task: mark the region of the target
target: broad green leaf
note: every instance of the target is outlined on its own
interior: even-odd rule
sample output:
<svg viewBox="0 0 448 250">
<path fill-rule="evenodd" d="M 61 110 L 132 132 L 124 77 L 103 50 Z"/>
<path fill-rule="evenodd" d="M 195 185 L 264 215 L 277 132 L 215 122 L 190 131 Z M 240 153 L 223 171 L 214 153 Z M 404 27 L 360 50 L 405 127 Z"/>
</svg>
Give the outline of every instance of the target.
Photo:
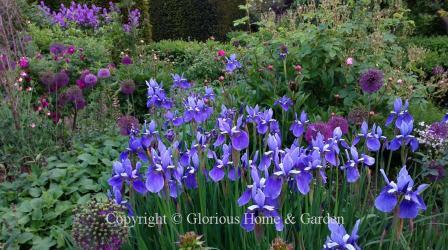
<svg viewBox="0 0 448 250">
<path fill-rule="evenodd" d="M 38 236 L 36 236 L 33 240 L 33 250 L 47 250 L 49 249 L 57 243 L 52 239 L 54 238 L 48 237 L 42 238 Z"/>
<path fill-rule="evenodd" d="M 90 165 L 94 165 L 98 164 L 98 158 L 95 157 L 90 154 L 86 153 L 79 155 L 77 158 L 82 161 Z"/>
</svg>

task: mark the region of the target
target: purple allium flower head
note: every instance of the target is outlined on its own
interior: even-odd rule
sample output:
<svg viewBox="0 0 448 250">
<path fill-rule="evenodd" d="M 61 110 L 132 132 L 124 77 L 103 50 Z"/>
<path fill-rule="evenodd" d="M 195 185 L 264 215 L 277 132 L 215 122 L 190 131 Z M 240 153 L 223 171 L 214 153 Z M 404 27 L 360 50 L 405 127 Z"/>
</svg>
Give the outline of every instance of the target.
<svg viewBox="0 0 448 250">
<path fill-rule="evenodd" d="M 315 122 L 317 123 L 313 123 L 308 126 L 305 134 L 305 138 L 308 143 L 311 143 L 313 139 L 315 139 L 318 134 L 320 133 L 323 137 L 325 139 L 331 138 L 332 136 L 332 131 L 330 127 L 325 123 L 321 122 Z"/>
<path fill-rule="evenodd" d="M 281 107 L 284 111 L 288 111 L 290 107 L 294 106 L 293 105 L 293 101 L 286 95 L 278 99 L 274 102 L 274 105 L 280 105 Z"/>
<path fill-rule="evenodd" d="M 86 85 L 86 87 L 93 87 L 97 82 L 97 78 L 94 74 L 90 73 L 89 73 L 84 77 L 84 81 Z"/>
<path fill-rule="evenodd" d="M 380 193 L 375 200 L 375 207 L 379 210 L 383 212 L 388 213 L 392 211 L 396 206 L 400 200 L 399 209 L 399 218 L 415 218 L 418 214 L 420 210 L 426 210 L 426 206 L 420 194 L 428 187 L 428 184 L 422 184 L 418 187 L 416 191 L 413 191 L 414 184 L 413 180 L 406 169 L 405 165 L 400 171 L 397 178 L 397 182 L 389 181 L 383 169 L 380 170 L 384 178 L 387 185 L 383 189 Z"/>
<path fill-rule="evenodd" d="M 130 95 L 134 93 L 136 86 L 135 88 L 135 84 L 134 80 L 130 79 L 129 79 L 121 82 L 120 89 L 121 92 L 126 95 Z"/>
<path fill-rule="evenodd" d="M 190 88 L 191 85 L 186 78 L 185 79 L 182 73 L 182 75 L 176 74 L 171 74 L 173 81 L 173 86 L 176 87 L 183 89 L 187 89 Z"/>
<path fill-rule="evenodd" d="M 432 74 L 435 75 L 440 75 L 444 73 L 445 71 L 444 67 L 439 65 L 439 66 L 434 67 L 432 70 Z"/>
<path fill-rule="evenodd" d="M 428 130 L 429 130 L 429 133 L 435 137 L 441 140 L 448 139 L 448 123 L 444 122 L 436 122 L 432 124 L 431 125 Z"/>
<path fill-rule="evenodd" d="M 360 107 L 358 107 L 351 110 L 348 115 L 348 121 L 352 124 L 356 125 L 360 125 L 364 122 L 363 121 L 367 120 L 367 119 L 369 115 L 369 111 L 364 108 Z"/>
<path fill-rule="evenodd" d="M 241 68 L 241 64 L 240 63 L 236 58 L 236 54 L 231 54 L 229 58 L 226 58 L 226 70 L 228 73 L 232 73 L 236 70 Z"/>
<path fill-rule="evenodd" d="M 332 116 L 328 122 L 327 123 L 331 130 L 332 132 L 335 128 L 339 127 L 341 130 L 343 134 L 347 134 L 349 129 L 348 121 L 343 117 L 341 116 Z"/>
<path fill-rule="evenodd" d="M 66 90 L 66 92 L 62 94 L 60 98 L 61 100 L 61 105 L 65 105 L 69 103 L 73 103 L 74 107 L 79 110 L 79 109 L 83 109 L 86 105 L 87 104 L 84 97 L 81 89 L 77 85 L 73 85 Z"/>
<path fill-rule="evenodd" d="M 66 72 L 62 71 L 56 74 L 52 74 L 54 73 L 47 71 L 49 72 L 45 72 L 40 75 L 40 79 L 44 84 L 49 92 L 52 93 L 67 85 L 69 81 L 69 78 Z"/>
<path fill-rule="evenodd" d="M 106 201 L 101 201 L 93 199 L 86 204 L 80 205 L 74 209 L 72 234 L 74 243 L 78 249 L 90 249 L 105 250 L 120 249 L 123 243 L 126 242 L 129 232 L 129 227 L 107 222 L 115 221 L 117 217 L 128 216 L 127 211 L 131 217 L 132 215 L 132 211 L 128 203 L 121 200 L 121 191 L 117 188 L 113 188 L 113 192 L 115 197 L 115 201 L 111 199 Z"/>
<path fill-rule="evenodd" d="M 121 60 L 122 64 L 127 65 L 133 64 L 133 62 L 132 58 L 128 55 L 124 55 Z"/>
<path fill-rule="evenodd" d="M 97 74 L 98 78 L 102 79 L 109 78 L 111 76 L 110 71 L 108 68 L 103 68 L 99 69 L 99 70 Z"/>
<path fill-rule="evenodd" d="M 284 60 L 288 54 L 288 47 L 284 44 L 280 46 L 279 49 L 279 55 L 280 59 Z"/>
<path fill-rule="evenodd" d="M 360 221 L 361 220 L 357 220 L 353 229 L 350 235 L 346 232 L 343 224 L 339 224 L 336 220 L 332 218 L 328 223 L 328 227 L 331 233 L 328 237 L 322 249 L 329 250 L 361 250 L 356 241 L 359 239 L 358 232 Z"/>
<path fill-rule="evenodd" d="M 129 115 L 124 115 L 126 116 L 122 116 L 118 119 L 117 124 L 120 129 L 120 134 L 125 136 L 130 134 L 131 130 L 138 128 L 140 127 L 138 119 L 134 117 Z"/>
<path fill-rule="evenodd" d="M 377 69 L 367 69 L 369 70 L 363 72 L 360 77 L 359 79 L 359 83 L 363 91 L 370 94 L 376 92 L 383 86 L 384 82 L 384 74 L 381 70 Z"/>
<path fill-rule="evenodd" d="M 59 43 L 52 43 L 50 46 L 50 51 L 53 55 L 57 57 L 63 55 L 64 52 L 66 48 L 63 44 Z"/>
<path fill-rule="evenodd" d="M 42 83 L 47 86 L 47 88 L 54 83 L 54 73 L 50 71 L 46 71 L 39 74 L 39 78 Z"/>
</svg>

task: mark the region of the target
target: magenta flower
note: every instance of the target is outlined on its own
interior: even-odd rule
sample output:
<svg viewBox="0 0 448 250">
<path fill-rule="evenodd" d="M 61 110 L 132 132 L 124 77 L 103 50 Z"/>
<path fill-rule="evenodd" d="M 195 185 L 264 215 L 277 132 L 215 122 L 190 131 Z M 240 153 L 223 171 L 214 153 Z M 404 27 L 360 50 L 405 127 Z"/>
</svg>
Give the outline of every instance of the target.
<svg viewBox="0 0 448 250">
<path fill-rule="evenodd" d="M 217 53 L 218 56 L 220 57 L 224 57 L 226 54 L 227 53 L 223 50 L 219 50 Z"/>
<path fill-rule="evenodd" d="M 19 66 L 23 69 L 25 69 L 29 67 L 29 61 L 27 57 L 21 57 L 19 61 Z"/>
</svg>

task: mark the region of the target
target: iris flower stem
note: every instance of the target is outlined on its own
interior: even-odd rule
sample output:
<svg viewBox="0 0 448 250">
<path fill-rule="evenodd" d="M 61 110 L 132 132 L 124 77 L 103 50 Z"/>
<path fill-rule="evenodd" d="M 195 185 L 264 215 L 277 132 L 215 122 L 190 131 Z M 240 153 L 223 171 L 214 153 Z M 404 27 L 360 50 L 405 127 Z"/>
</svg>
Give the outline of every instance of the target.
<svg viewBox="0 0 448 250">
<path fill-rule="evenodd" d="M 257 144 L 256 127 L 254 123 L 252 127 L 253 135 L 253 139 L 254 137 L 253 142 L 252 149 L 253 153 L 255 153 L 257 146 Z"/>
<path fill-rule="evenodd" d="M 404 144 L 404 140 L 401 146 L 401 161 L 402 165 L 400 166 L 405 166 L 406 164 L 406 148 Z"/>
<path fill-rule="evenodd" d="M 368 170 L 366 170 L 367 174 L 367 187 L 365 196 L 362 208 L 362 211 L 365 211 L 367 204 L 369 193 L 370 188 L 371 184 L 371 172 L 369 168 L 365 168 Z"/>
<path fill-rule="evenodd" d="M 288 82 L 287 69 L 286 61 L 287 59 L 287 55 L 283 61 L 283 67 L 285 80 L 286 86 L 288 86 Z"/>
</svg>

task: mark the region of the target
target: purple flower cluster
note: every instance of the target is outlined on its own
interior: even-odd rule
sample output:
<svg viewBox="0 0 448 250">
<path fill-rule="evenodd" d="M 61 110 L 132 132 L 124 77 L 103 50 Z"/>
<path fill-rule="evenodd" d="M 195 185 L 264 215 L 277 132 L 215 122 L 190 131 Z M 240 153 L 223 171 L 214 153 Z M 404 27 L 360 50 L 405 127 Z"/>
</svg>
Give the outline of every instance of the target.
<svg viewBox="0 0 448 250">
<path fill-rule="evenodd" d="M 171 74 L 172 76 L 173 82 L 173 86 L 179 88 L 183 89 L 187 89 L 191 87 L 191 85 L 189 81 L 185 78 L 184 77 L 182 73 L 182 75 L 176 74 Z"/>
<path fill-rule="evenodd" d="M 70 87 L 64 92 L 59 96 L 60 101 L 59 105 L 64 106 L 68 104 L 71 103 L 74 105 L 75 109 L 83 109 L 87 104 L 82 92 L 82 90 L 76 85 L 74 85 Z"/>
<path fill-rule="evenodd" d="M 328 169 L 336 169 L 342 171 L 350 184 L 360 179 L 360 169 L 369 168 L 375 164 L 375 158 L 370 156 L 371 152 L 378 152 L 382 146 L 394 150 L 396 143 L 405 148 L 409 144 L 414 151 L 414 142 L 411 134 L 412 126 L 402 117 L 399 133 L 389 142 L 384 136 L 380 127 L 374 124 L 370 129 L 366 121 L 362 124 L 360 132 L 350 144 L 344 136 L 348 131 L 348 123 L 343 117 L 333 116 L 328 123 L 316 123 L 309 125 L 307 114 L 303 111 L 299 118 L 297 114 L 289 129 L 296 139 L 289 146 L 283 145 L 281 132 L 278 121 L 274 119 L 273 110 L 247 106 L 245 114 L 241 111 L 222 106 L 219 114 L 213 120 L 213 91 L 206 87 L 206 94 L 190 93 L 183 101 L 184 106 L 177 106 L 175 102 L 169 99 L 162 87 L 152 78 L 148 83 L 148 107 L 165 112 L 163 125 L 157 130 L 156 122 L 152 121 L 144 126 L 141 133 L 137 127 L 131 131 L 128 148 L 120 154 L 120 159 L 114 165 L 113 175 L 109 181 L 114 191 L 117 202 L 122 202 L 125 194 L 124 184 L 131 185 L 138 193 L 156 193 L 162 196 L 176 198 L 187 189 L 198 189 L 198 174 L 204 175 L 209 182 L 220 182 L 227 177 L 231 182 L 243 178 L 250 183 L 237 201 L 239 206 L 247 206 L 240 226 L 247 231 L 255 230 L 256 217 L 269 217 L 274 219 L 276 230 L 283 231 L 284 225 L 281 216 L 281 201 L 284 197 L 285 186 L 292 192 L 307 196 L 314 178 L 326 184 Z M 422 188 L 413 193 L 410 177 L 402 171 L 399 178 L 399 187 L 386 179 L 387 187 L 377 198 L 376 206 L 379 210 L 387 212 L 392 208 L 388 201 L 401 200 L 398 196 L 404 195 L 402 216 L 408 218 L 415 217 L 424 206 L 419 195 Z M 348 236 L 342 226 L 335 224 L 329 226 L 332 233 L 325 244 L 325 249 L 356 249 L 358 221 L 352 234 Z M 250 150 L 250 143 L 259 141 L 263 146 L 256 151 Z M 192 129 L 190 134 L 183 132 L 182 123 Z M 301 145 L 301 138 L 309 136 L 307 144 Z M 192 136 L 191 140 L 183 138 Z M 413 211 L 405 211 L 408 207 Z M 211 128 L 208 132 L 205 128 Z"/>
<path fill-rule="evenodd" d="M 135 10 L 131 10 L 128 15 L 128 22 L 124 24 L 123 25 L 123 30 L 127 33 L 131 32 L 132 30 L 137 28 L 139 25 L 141 13 L 140 12 L 138 9 L 133 9 Z"/>
<path fill-rule="evenodd" d="M 82 27 L 97 28 L 104 22 L 110 21 L 112 12 L 117 12 L 118 8 L 111 1 L 109 9 L 105 8 L 98 7 L 94 5 L 89 6 L 85 4 L 83 4 L 72 2 L 68 8 L 63 3 L 58 11 L 53 11 L 41 0 L 39 7 L 42 12 L 50 19 L 52 23 L 64 28 L 68 27 L 70 23 L 74 23 Z"/>
<path fill-rule="evenodd" d="M 149 83 L 147 80 L 146 85 L 148 86 L 147 95 L 148 97 L 147 102 L 147 106 L 148 108 L 155 107 L 161 107 L 165 109 L 170 109 L 172 106 L 172 100 L 166 96 L 166 94 L 162 86 L 157 83 L 154 79 L 150 79 Z"/>
<path fill-rule="evenodd" d="M 226 67 L 225 69 L 227 73 L 232 73 L 236 70 L 241 68 L 242 67 L 240 63 L 236 58 L 236 56 L 235 54 L 231 54 L 229 58 L 226 58 Z"/>
<path fill-rule="evenodd" d="M 328 228 L 330 229 L 331 235 L 327 239 L 322 249 L 329 250 L 334 250 L 338 249 L 349 250 L 359 250 L 361 249 L 356 242 L 359 238 L 358 231 L 361 220 L 357 220 L 353 229 L 350 236 L 346 231 L 343 225 L 338 223 L 335 219 L 331 219 L 328 224 Z"/>
<path fill-rule="evenodd" d="M 280 105 L 283 110 L 286 111 L 294 105 L 293 101 L 287 96 L 284 96 L 274 102 L 274 105 Z"/>
<path fill-rule="evenodd" d="M 44 84 L 46 88 L 49 93 L 52 93 L 57 91 L 68 84 L 69 82 L 69 78 L 68 74 L 64 71 L 61 71 L 55 74 L 53 72 L 49 71 L 48 72 L 44 72 L 40 74 L 40 81 Z"/>
</svg>

